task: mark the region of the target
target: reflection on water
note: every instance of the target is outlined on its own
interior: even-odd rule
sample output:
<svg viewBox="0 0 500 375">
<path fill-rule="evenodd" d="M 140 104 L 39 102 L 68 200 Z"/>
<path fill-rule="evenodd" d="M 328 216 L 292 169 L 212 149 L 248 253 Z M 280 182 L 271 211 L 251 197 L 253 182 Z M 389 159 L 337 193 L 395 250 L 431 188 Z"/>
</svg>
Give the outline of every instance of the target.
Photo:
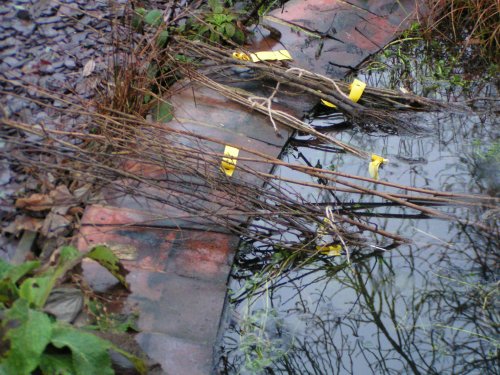
<svg viewBox="0 0 500 375">
<path fill-rule="evenodd" d="M 498 373 L 498 284 L 496 270 L 498 242 L 479 233 L 450 225 L 449 230 L 463 237 L 446 243 L 413 226 L 415 244 L 356 261 L 349 267 L 340 267 L 341 259 L 324 257 L 302 267 L 293 269 L 261 287 L 259 296 L 240 304 L 233 319 L 241 322 L 227 332 L 224 340 L 225 354 L 228 358 L 227 373 L 247 373 L 258 358 L 256 348 L 260 347 L 263 356 L 274 357 L 267 373 L 303 374 L 393 374 L 408 373 L 435 374 Z M 252 337 L 253 347 L 242 350 L 240 340 Z M 234 280 L 233 286 L 244 284 Z"/>
<path fill-rule="evenodd" d="M 376 198 L 338 193 L 337 197 L 344 203 L 361 201 L 367 204 L 357 212 L 366 216 L 370 223 L 412 239 L 412 243 L 390 250 L 371 248 L 354 250 L 351 265 L 344 258 L 319 255 L 312 258 L 254 244 L 252 249 L 242 250 L 236 263 L 230 287 L 233 291 L 226 332 L 222 340 L 220 372 L 230 374 L 265 373 L 272 374 L 500 374 L 498 244 L 498 236 L 461 224 L 434 219 L 398 218 L 398 214 L 409 213 L 394 205 L 375 206 Z M 411 186 L 447 191 L 499 195 L 499 129 L 493 107 L 482 113 L 444 113 L 415 115 L 414 122 L 430 131 L 419 135 L 368 134 L 354 129 L 337 134 L 338 139 L 391 160 L 380 172 L 381 179 Z M 349 155 L 321 151 L 304 147 L 297 147 L 284 157 L 301 163 L 305 158 L 310 164 L 368 177 L 367 163 Z M 475 221 L 484 221 L 497 229 L 498 209 L 478 207 L 467 211 L 457 207 L 447 207 L 447 212 Z M 335 204 L 329 193 L 303 187 L 301 194 L 317 204 Z M 379 74 L 376 78 L 379 87 L 385 84 Z"/>
</svg>

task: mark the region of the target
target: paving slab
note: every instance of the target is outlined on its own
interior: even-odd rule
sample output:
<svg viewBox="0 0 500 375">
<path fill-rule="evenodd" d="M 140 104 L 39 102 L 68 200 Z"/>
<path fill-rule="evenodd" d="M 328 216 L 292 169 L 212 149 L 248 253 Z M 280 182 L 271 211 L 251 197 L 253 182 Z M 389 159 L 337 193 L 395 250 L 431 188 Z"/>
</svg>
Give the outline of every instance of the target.
<svg viewBox="0 0 500 375">
<path fill-rule="evenodd" d="M 138 270 L 149 271 L 175 275 L 212 282 L 216 284 L 225 284 L 227 280 L 228 269 L 232 263 L 235 248 L 239 240 L 236 235 L 222 233 L 181 229 L 143 227 L 135 225 L 113 224 L 100 225 L 86 225 L 81 228 L 77 244 L 80 251 L 87 251 L 99 244 L 103 244 L 109 247 L 122 261 L 129 271 Z M 91 281 L 97 280 L 91 277 Z"/>
<path fill-rule="evenodd" d="M 126 208 L 125 212 L 129 210 L 136 213 L 136 217 L 142 221 L 137 224 L 141 223 L 155 227 L 170 227 L 188 229 L 196 229 L 226 233 L 230 231 L 220 224 L 229 222 L 234 226 L 244 225 L 248 219 L 242 210 L 247 204 L 248 194 L 244 185 L 230 184 L 223 189 L 220 183 L 217 188 L 205 185 L 192 185 L 192 181 L 188 179 L 179 181 L 162 183 L 160 187 L 154 187 L 135 181 L 118 180 L 103 191 L 103 195 L 107 205 L 106 211 L 113 210 L 111 206 Z M 123 191 L 124 186 L 132 186 L 134 191 L 141 191 L 141 194 L 132 192 L 127 188 Z M 104 208 L 90 206 L 91 213 Z M 253 181 L 260 181 L 255 177 Z M 238 179 L 233 174 L 234 180 Z M 141 210 L 145 213 L 140 215 Z"/>
<path fill-rule="evenodd" d="M 86 225 L 82 227 L 78 245 L 81 251 L 86 251 L 98 244 L 106 244 L 120 258 L 129 272 L 126 279 L 130 286 L 130 294 L 124 303 L 122 311 L 139 311 L 138 326 L 142 333 L 148 332 L 160 335 L 161 340 L 176 343 L 178 349 L 183 345 L 205 348 L 205 357 L 212 358 L 212 349 L 216 338 L 225 298 L 227 281 L 235 250 L 239 240 L 237 236 L 220 233 L 161 228 L 136 227 L 128 222 L 134 218 L 130 213 L 123 215 L 116 213 L 98 219 L 108 221 L 106 225 Z M 116 280 L 98 264 L 87 259 L 82 266 L 84 276 L 95 291 L 105 293 L 116 287 Z M 108 224 L 114 219 L 115 226 Z M 151 348 L 143 347 L 149 353 Z M 95 208 L 95 214 L 100 211 Z M 145 341 L 138 342 L 145 345 Z"/>
<path fill-rule="evenodd" d="M 202 345 L 166 335 L 158 333 L 143 332 L 138 335 L 136 339 L 140 346 L 146 350 L 151 359 L 158 362 L 164 369 L 168 369 L 168 374 L 188 375 L 206 375 L 212 373 L 212 348 L 206 345 Z"/>
<path fill-rule="evenodd" d="M 415 0 L 395 1 L 379 0 L 371 1 L 297 0 L 293 0 L 288 2 L 283 10 L 277 9 L 264 18 L 264 23 L 278 30 L 281 34 L 280 45 L 291 52 L 296 66 L 336 78 L 341 78 L 353 71 L 359 64 L 382 48 L 402 31 L 414 17 L 417 8 Z"/>
<path fill-rule="evenodd" d="M 194 83 L 167 99 L 174 107 L 174 120 L 166 124 L 168 128 L 191 131 L 198 135 L 206 135 L 226 143 L 231 143 L 265 152 L 274 153 L 274 146 L 280 149 L 291 134 L 290 129 L 279 126 L 277 135 L 273 128 L 268 116 L 251 110 L 226 98 L 213 89 Z"/>
</svg>

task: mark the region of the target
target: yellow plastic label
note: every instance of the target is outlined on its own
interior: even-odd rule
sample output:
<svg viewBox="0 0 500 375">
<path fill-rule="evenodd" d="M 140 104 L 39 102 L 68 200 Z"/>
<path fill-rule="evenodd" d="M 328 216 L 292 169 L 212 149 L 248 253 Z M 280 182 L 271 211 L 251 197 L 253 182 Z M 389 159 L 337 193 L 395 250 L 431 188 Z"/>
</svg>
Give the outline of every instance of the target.
<svg viewBox="0 0 500 375">
<path fill-rule="evenodd" d="M 340 256 L 342 252 L 342 247 L 340 244 L 335 244 L 337 245 L 316 246 L 316 250 L 317 250 L 323 254 L 330 256 Z"/>
<path fill-rule="evenodd" d="M 326 106 L 333 108 L 336 108 L 336 104 L 335 106 L 334 104 L 323 99 L 321 99 L 321 103 Z"/>
<path fill-rule="evenodd" d="M 372 153 L 371 161 L 369 164 L 369 172 L 370 176 L 374 179 L 378 179 L 379 177 L 379 169 L 380 165 L 384 164 L 389 162 L 389 160 L 377 155 L 373 154 Z"/>
<path fill-rule="evenodd" d="M 251 61 L 250 57 L 246 54 L 242 52 L 235 52 L 232 54 L 233 58 L 245 61 Z"/>
<path fill-rule="evenodd" d="M 353 102 L 358 102 L 362 95 L 367 84 L 357 79 L 354 79 L 350 86 L 350 90 L 349 97 Z M 321 103 L 326 106 L 333 108 L 337 108 L 336 105 L 323 99 L 321 99 Z"/>
<path fill-rule="evenodd" d="M 353 83 L 350 86 L 350 91 L 349 98 L 354 102 L 358 102 L 362 95 L 367 84 L 357 79 L 354 79 Z"/>
<path fill-rule="evenodd" d="M 226 145 L 224 151 L 224 157 L 222 158 L 221 169 L 226 175 L 231 177 L 233 174 L 236 167 L 237 159 L 239 153 L 239 149 Z"/>
<path fill-rule="evenodd" d="M 242 52 L 235 52 L 232 54 L 233 58 L 245 61 L 259 62 L 260 61 L 271 61 L 288 60 L 292 60 L 290 53 L 286 50 L 279 50 L 277 51 L 265 51 L 247 54 Z"/>
</svg>

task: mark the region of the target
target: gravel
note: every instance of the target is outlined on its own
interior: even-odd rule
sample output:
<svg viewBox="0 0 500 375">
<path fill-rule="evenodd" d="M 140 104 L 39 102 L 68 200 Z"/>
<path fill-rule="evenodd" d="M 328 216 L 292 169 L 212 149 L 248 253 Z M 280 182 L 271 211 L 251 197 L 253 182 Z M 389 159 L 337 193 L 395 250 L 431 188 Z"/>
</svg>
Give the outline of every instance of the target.
<svg viewBox="0 0 500 375">
<path fill-rule="evenodd" d="M 105 56 L 110 50 L 111 25 L 110 20 L 116 18 L 110 11 L 122 13 L 127 0 L 113 1 L 124 6 L 110 6 L 107 0 L 102 1 L 90 0 L 1 0 L 0 8 L 0 89 L 3 93 L 0 98 L 0 214 L 4 219 L 0 226 L 5 225 L 15 211 L 13 203 L 17 194 L 30 189 L 36 189 L 41 185 L 33 176 L 21 173 L 22 169 L 14 167 L 8 163 L 9 150 L 16 150 L 15 145 L 10 143 L 9 137 L 16 134 L 34 142 L 41 141 L 38 136 L 23 133 L 6 126 L 2 126 L 2 118 L 6 117 L 11 120 L 41 126 L 45 129 L 56 129 L 70 131 L 76 128 L 81 128 L 89 121 L 87 117 L 63 110 L 71 105 L 67 102 L 81 103 L 82 98 L 93 100 L 98 77 L 107 67 L 103 62 L 108 60 Z M 98 62 L 91 77 L 82 77 L 83 64 L 91 58 Z M 10 251 L 10 242 L 0 235 L 0 255 Z M 42 91 L 49 91 L 48 95 Z M 39 103 L 49 104 L 44 106 Z"/>
</svg>

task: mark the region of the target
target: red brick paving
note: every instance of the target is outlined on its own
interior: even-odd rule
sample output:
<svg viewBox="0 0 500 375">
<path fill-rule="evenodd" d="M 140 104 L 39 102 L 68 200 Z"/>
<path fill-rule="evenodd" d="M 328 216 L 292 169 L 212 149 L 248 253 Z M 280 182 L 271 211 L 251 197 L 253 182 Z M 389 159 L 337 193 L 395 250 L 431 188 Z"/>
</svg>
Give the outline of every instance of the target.
<svg viewBox="0 0 500 375">
<path fill-rule="evenodd" d="M 194 199 L 182 195 L 181 185 L 189 189 L 190 183 L 182 184 L 182 179 L 192 177 L 172 175 L 159 167 L 128 162 L 122 165 L 127 171 L 149 177 L 166 177 L 162 188 L 137 186 L 138 182 L 116 181 L 113 187 L 104 192 L 107 204 L 87 207 L 78 239 L 78 247 L 82 252 L 97 244 L 106 244 L 121 258 L 130 272 L 127 279 L 132 289 L 124 309 L 138 309 L 140 313 L 138 342 L 151 358 L 161 364 L 165 372 L 175 375 L 212 374 L 213 353 L 225 299 L 228 275 L 239 238 L 216 226 L 209 219 L 182 210 L 182 199 Z M 291 24 L 285 26 L 268 17 L 264 21 L 282 32 L 280 42 L 267 38 L 258 39 L 250 50 L 276 49 L 287 48 L 295 59 L 293 65 L 335 77 L 341 77 L 389 42 L 407 23 L 415 4 L 409 0 L 392 1 L 386 0 L 362 1 L 292 0 L 287 3 L 284 11 L 277 9 L 269 15 Z M 280 128 L 281 137 L 276 135 L 266 116 L 248 110 L 223 98 L 209 89 L 187 87 L 170 98 L 175 110 L 174 120 L 165 125 L 173 129 L 208 136 L 239 147 L 247 147 L 277 158 L 290 133 L 287 129 Z M 222 192 L 197 185 L 204 199 L 210 198 L 209 206 L 216 212 L 229 215 L 238 212 L 240 190 Z M 95 262 L 84 261 L 84 274 L 91 285 L 99 291 L 111 291 L 117 282 Z M 282 95 L 274 106 L 300 117 L 304 110 L 308 109 L 316 102 L 309 95 L 293 94 Z M 271 167 L 264 163 L 239 161 L 233 179 L 250 184 L 263 184 L 244 171 L 246 167 L 268 173 Z M 155 194 L 163 194 L 166 202 L 159 203 L 127 193 L 135 186 Z M 245 88 L 261 96 L 269 95 L 271 88 L 254 83 L 245 83 Z M 222 154 L 224 145 L 205 141 L 203 147 Z M 320 37 L 311 37 L 300 31 L 289 32 L 292 23 L 315 33 Z M 211 173 L 220 173 L 215 165 L 198 165 Z M 176 184 L 176 192 L 169 190 L 169 184 Z M 122 188 L 124 193 L 116 193 L 116 187 Z M 239 156 L 251 156 L 246 152 L 242 151 Z M 237 219 L 244 223 L 246 217 L 242 216 Z"/>
<path fill-rule="evenodd" d="M 284 10 L 278 9 L 270 13 L 268 17 L 264 17 L 264 22 L 275 28 L 281 32 L 280 48 L 285 48 L 292 52 L 294 59 L 294 65 L 322 74 L 326 74 L 333 77 L 341 78 L 352 69 L 373 54 L 377 52 L 398 35 L 411 20 L 416 8 L 416 2 L 412 0 L 393 1 L 385 0 L 373 0 L 367 1 L 359 0 L 347 1 L 325 0 L 292 0 L 287 3 Z M 300 31 L 290 32 L 290 25 L 283 25 L 282 21 L 299 26 L 312 33 L 316 33 L 318 37 L 309 36 Z M 272 17 L 278 18 L 281 22 L 275 22 Z"/>
</svg>

